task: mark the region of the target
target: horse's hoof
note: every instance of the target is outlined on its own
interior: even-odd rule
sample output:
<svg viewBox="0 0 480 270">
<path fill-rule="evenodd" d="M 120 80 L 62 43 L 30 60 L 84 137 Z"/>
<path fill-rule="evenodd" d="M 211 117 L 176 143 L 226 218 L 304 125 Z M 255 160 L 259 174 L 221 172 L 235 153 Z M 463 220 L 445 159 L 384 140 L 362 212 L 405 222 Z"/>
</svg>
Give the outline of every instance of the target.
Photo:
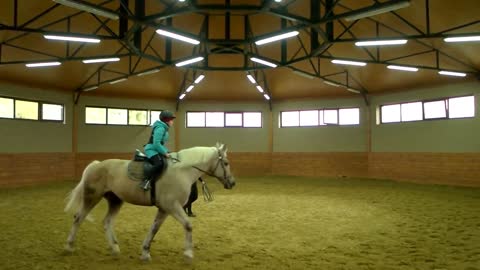
<svg viewBox="0 0 480 270">
<path fill-rule="evenodd" d="M 187 263 L 190 264 L 193 262 L 193 252 L 192 250 L 188 250 L 184 252 L 184 256 Z"/>
<path fill-rule="evenodd" d="M 70 252 L 71 253 L 75 251 L 75 249 L 72 245 L 68 244 L 66 244 L 64 248 L 64 249 L 66 252 Z"/>
<path fill-rule="evenodd" d="M 151 255 L 149 254 L 141 254 L 143 255 L 139 258 L 143 261 L 146 262 L 150 262 L 151 260 Z"/>
<path fill-rule="evenodd" d="M 112 255 L 116 256 L 120 254 L 120 249 L 118 245 L 114 245 L 112 248 Z"/>
</svg>

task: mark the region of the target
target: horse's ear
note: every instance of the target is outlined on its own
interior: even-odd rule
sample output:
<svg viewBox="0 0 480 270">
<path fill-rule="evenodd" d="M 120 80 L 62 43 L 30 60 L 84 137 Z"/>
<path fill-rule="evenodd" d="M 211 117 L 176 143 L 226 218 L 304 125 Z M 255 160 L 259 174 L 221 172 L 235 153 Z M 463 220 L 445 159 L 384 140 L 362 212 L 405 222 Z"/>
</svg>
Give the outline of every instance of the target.
<svg viewBox="0 0 480 270">
<path fill-rule="evenodd" d="M 221 145 L 219 142 L 216 142 L 216 143 L 215 147 L 220 149 Z"/>
</svg>

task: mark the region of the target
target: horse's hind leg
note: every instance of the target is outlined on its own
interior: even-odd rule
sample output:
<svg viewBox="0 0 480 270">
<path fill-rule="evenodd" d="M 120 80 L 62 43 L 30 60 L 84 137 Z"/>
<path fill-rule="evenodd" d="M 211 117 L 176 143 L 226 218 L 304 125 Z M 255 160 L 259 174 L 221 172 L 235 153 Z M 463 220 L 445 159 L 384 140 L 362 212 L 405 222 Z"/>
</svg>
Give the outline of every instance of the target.
<svg viewBox="0 0 480 270">
<path fill-rule="evenodd" d="M 107 192 L 104 196 L 108 203 L 108 211 L 105 217 L 103 222 L 107 240 L 109 245 L 111 248 L 114 255 L 120 254 L 120 250 L 117 239 L 114 232 L 113 228 L 114 224 L 114 220 L 123 204 L 122 200 L 112 192 Z"/>
<path fill-rule="evenodd" d="M 167 214 L 167 213 L 160 209 L 159 208 L 153 224 L 152 225 L 150 230 L 142 245 L 142 251 L 141 260 L 147 261 L 151 260 L 150 249 L 151 243 L 156 234 L 168 215 Z"/>
<path fill-rule="evenodd" d="M 84 197 L 80 209 L 74 216 L 74 221 L 69 235 L 67 241 L 65 248 L 68 251 L 72 251 L 74 250 L 73 246 L 76 236 L 79 227 L 83 221 L 84 221 L 88 214 L 101 199 L 101 195 L 98 195 L 95 189 L 89 187 L 85 187 L 84 192 Z"/>
<path fill-rule="evenodd" d="M 194 255 L 193 252 L 193 245 L 192 234 L 193 228 L 191 223 L 182 207 L 183 206 L 178 203 L 177 203 L 174 208 L 171 214 L 177 221 L 181 223 L 185 230 L 185 248 L 184 255 L 188 260 L 192 260 Z"/>
</svg>

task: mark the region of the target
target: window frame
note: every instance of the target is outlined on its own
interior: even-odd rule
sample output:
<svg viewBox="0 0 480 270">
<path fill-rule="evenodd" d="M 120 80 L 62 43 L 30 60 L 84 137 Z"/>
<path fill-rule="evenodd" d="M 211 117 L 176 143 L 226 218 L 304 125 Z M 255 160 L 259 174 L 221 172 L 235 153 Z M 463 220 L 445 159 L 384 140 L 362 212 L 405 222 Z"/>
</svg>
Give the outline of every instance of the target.
<svg viewBox="0 0 480 270">
<path fill-rule="evenodd" d="M 10 96 L 6 96 L 0 95 L 0 98 L 10 99 L 13 100 L 13 113 L 12 118 L 2 117 L 0 117 L 1 120 L 14 120 L 25 121 L 44 122 L 61 123 L 65 124 L 65 104 L 54 102 L 43 100 L 36 100 L 32 99 L 20 98 Z M 36 119 L 17 118 L 16 115 L 16 102 L 14 102 L 18 100 L 18 101 L 33 102 L 38 104 L 37 110 L 38 118 Z M 42 107 L 43 104 L 50 105 L 58 105 L 62 107 L 62 109 L 61 120 L 46 119 L 42 119 L 43 117 L 43 112 Z"/>
<path fill-rule="evenodd" d="M 352 106 L 353 107 L 344 107 L 336 108 L 330 107 L 318 109 L 308 109 L 310 108 L 299 110 L 287 110 L 279 112 L 279 128 L 310 128 L 314 127 L 335 126 L 361 126 L 360 116 L 361 112 L 361 108 Z M 339 124 L 340 118 L 340 109 L 359 109 L 359 124 Z M 302 111 L 317 111 L 319 123 L 316 125 L 301 125 L 300 120 L 300 115 Z M 282 120 L 282 112 L 298 112 L 298 125 L 294 126 L 284 126 Z M 336 123 L 325 123 L 325 110 L 334 110 L 337 112 L 337 116 Z"/>
<path fill-rule="evenodd" d="M 186 111 L 185 114 L 185 128 L 238 128 L 263 128 L 263 112 L 261 111 L 198 111 L 194 110 L 196 111 Z M 244 113 L 260 113 L 261 120 L 261 124 L 260 127 L 245 127 L 245 118 Z M 208 113 L 223 113 L 223 126 L 207 126 L 206 117 L 207 112 Z M 188 114 L 190 113 L 203 113 L 204 117 L 204 125 L 202 126 L 189 126 L 188 120 Z M 241 114 L 242 116 L 242 125 L 240 126 L 233 126 L 227 125 L 226 120 L 226 115 L 229 114 Z"/>
<path fill-rule="evenodd" d="M 135 108 L 115 107 L 107 106 L 85 105 L 84 108 L 84 117 L 85 115 L 84 121 L 83 121 L 85 125 L 106 126 L 121 126 L 126 127 L 124 126 L 137 127 L 144 127 L 151 126 L 151 114 L 152 111 L 164 111 L 162 110 L 155 109 Z M 105 123 L 86 123 L 86 108 L 97 108 L 104 109 L 106 110 L 106 114 Z M 127 110 L 126 119 L 127 117 L 127 124 L 108 124 L 108 109 L 116 109 Z M 130 124 L 129 121 L 129 117 L 130 111 L 146 111 L 147 113 L 147 124 Z"/>
<path fill-rule="evenodd" d="M 476 99 L 474 94 L 468 94 L 464 95 L 456 96 L 451 96 L 440 98 L 436 98 L 420 100 L 412 101 L 407 101 L 395 103 L 388 103 L 382 104 L 378 106 L 379 110 L 378 109 L 379 117 L 379 121 L 378 125 L 383 125 L 403 123 L 410 123 L 426 121 L 449 120 L 475 118 L 476 116 Z M 461 98 L 463 97 L 473 97 L 474 101 L 474 115 L 466 117 L 450 118 L 450 109 L 449 100 L 453 98 Z M 402 108 L 401 104 L 413 103 L 417 102 L 422 102 L 422 120 L 407 121 L 403 121 L 401 113 Z M 431 118 L 427 119 L 425 117 L 425 103 L 432 102 L 436 101 L 444 101 L 445 103 L 446 117 Z M 391 105 L 400 105 L 400 122 L 382 122 L 382 107 Z"/>
</svg>

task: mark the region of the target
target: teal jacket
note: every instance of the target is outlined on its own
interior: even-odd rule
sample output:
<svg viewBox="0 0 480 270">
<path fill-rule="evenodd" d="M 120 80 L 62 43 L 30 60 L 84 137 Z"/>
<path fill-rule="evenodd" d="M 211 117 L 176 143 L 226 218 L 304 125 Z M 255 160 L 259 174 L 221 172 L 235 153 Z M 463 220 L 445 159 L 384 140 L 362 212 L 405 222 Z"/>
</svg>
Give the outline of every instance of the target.
<svg viewBox="0 0 480 270">
<path fill-rule="evenodd" d="M 151 142 L 145 145 L 144 149 L 146 155 L 150 158 L 157 154 L 166 155 L 169 151 L 165 145 L 169 139 L 169 126 L 165 123 L 157 119 L 153 126 L 153 132 Z"/>
</svg>

